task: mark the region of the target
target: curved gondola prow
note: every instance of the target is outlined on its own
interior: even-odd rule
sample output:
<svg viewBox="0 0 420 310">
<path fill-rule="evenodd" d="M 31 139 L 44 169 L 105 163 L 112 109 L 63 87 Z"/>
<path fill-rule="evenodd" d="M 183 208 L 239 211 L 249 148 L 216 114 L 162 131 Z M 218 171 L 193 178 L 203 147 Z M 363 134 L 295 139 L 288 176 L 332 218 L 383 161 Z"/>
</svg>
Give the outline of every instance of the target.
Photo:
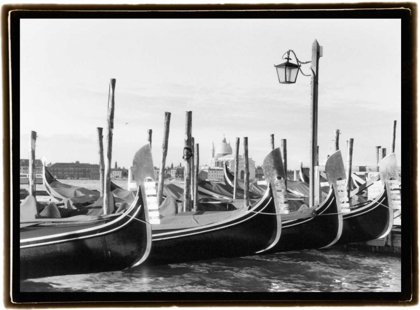
<svg viewBox="0 0 420 310">
<path fill-rule="evenodd" d="M 143 191 L 141 186 L 139 186 L 137 191 L 137 195 L 135 200 L 132 204 L 141 205 L 144 211 L 135 219 L 145 224 L 145 229 L 146 237 L 138 241 L 142 242 L 144 246 L 143 249 L 143 253 L 139 255 L 138 259 L 131 264 L 132 265 L 126 268 L 127 269 L 132 268 L 138 266 L 144 262 L 148 257 L 151 251 L 152 241 L 152 227 L 149 221 L 149 215 L 147 206 L 144 204 L 143 195 Z"/>
<path fill-rule="evenodd" d="M 343 186 L 338 184 L 341 182 L 345 182 L 346 178 L 345 169 L 341 153 L 339 150 L 330 155 L 325 165 L 325 169 L 327 180 L 330 186 L 328 197 L 334 195 L 337 206 L 338 226 L 337 234 L 334 240 L 327 245 L 321 248 L 326 248 L 331 246 L 335 244 L 340 238 L 342 234 L 343 228 L 343 213 L 344 209 L 342 209 L 343 204 L 340 196 L 343 192 L 338 190 Z M 327 197 L 326 201 L 330 200 Z M 346 192 L 343 193 L 346 194 Z"/>
<path fill-rule="evenodd" d="M 394 191 L 395 182 L 399 183 L 400 181 L 397 162 L 395 153 L 391 153 L 382 159 L 379 164 L 379 173 L 387 195 L 388 203 L 388 207 L 390 215 L 390 222 L 387 229 L 381 237 L 388 235 L 392 228 L 394 221 L 394 208 L 398 202 L 398 200 L 400 204 L 400 198 L 396 199 Z"/>
<path fill-rule="evenodd" d="M 226 187 L 232 192 L 232 196 L 227 197 L 229 198 L 233 198 L 235 179 L 233 175 L 229 170 L 229 169 L 225 163 L 223 166 L 224 178 L 224 182 Z M 250 183 L 249 192 L 249 194 L 251 199 L 259 199 L 264 195 L 265 189 L 261 192 L 257 190 L 256 192 L 254 186 L 256 185 L 255 181 L 254 181 Z M 237 197 L 240 196 L 244 195 L 244 190 L 245 186 L 243 180 L 238 179 L 236 182 L 237 186 Z M 199 185 L 199 189 L 200 191 L 200 187 Z"/>
<path fill-rule="evenodd" d="M 230 185 L 228 186 L 234 187 L 234 177 L 228 169 L 226 162 L 223 166 L 224 178 L 225 184 Z"/>
<path fill-rule="evenodd" d="M 257 252 L 258 253 L 262 253 L 268 251 L 275 246 L 280 241 L 282 226 L 281 213 L 281 209 L 275 189 L 276 189 L 275 182 L 284 175 L 283 163 L 281 157 L 280 149 L 276 148 L 269 153 L 265 158 L 263 162 L 263 169 L 265 178 L 268 186 L 265 193 L 263 197 L 269 195 L 273 198 L 275 206 L 277 221 L 277 234 L 272 238 L 268 247 Z"/>
<path fill-rule="evenodd" d="M 346 199 L 339 199 L 342 198 L 347 198 L 348 194 L 346 188 L 346 174 L 341 152 L 342 151 L 338 150 L 328 157 L 325 166 L 325 170 L 328 182 L 330 186 L 334 191 L 336 197 L 338 201 L 338 205 L 340 212 L 344 211 L 343 204 Z"/>
<path fill-rule="evenodd" d="M 266 196 L 271 196 L 274 201 L 275 209 L 275 214 L 269 215 L 267 216 L 275 216 L 276 218 L 277 225 L 276 230 L 272 235 L 271 239 L 267 242 L 267 247 L 263 249 L 256 252 L 256 254 L 258 254 L 263 253 L 268 251 L 277 245 L 280 241 L 282 229 L 282 223 L 280 205 L 279 207 L 278 201 L 276 197 L 276 193 L 274 191 L 275 187 L 274 189 L 271 182 L 267 185 L 267 189 L 261 200 L 265 200 Z"/>
<path fill-rule="evenodd" d="M 56 187 L 57 186 L 64 188 L 79 188 L 83 190 L 87 190 L 93 193 L 96 190 L 90 190 L 86 188 L 76 186 L 63 183 L 57 180 L 51 173 L 48 169 L 46 165 L 46 161 L 45 160 L 42 162 L 43 166 L 42 179 L 44 187 L 47 193 L 52 197 L 58 200 L 58 201 L 62 201 L 65 199 L 69 198 L 73 198 L 75 196 L 68 195 L 61 193 L 55 188 L 50 184 L 54 183 Z M 111 180 L 111 192 L 112 192 L 117 189 L 122 189 L 122 188 L 113 182 Z M 96 191 L 98 196 L 96 197 L 99 198 L 100 192 Z"/>
<path fill-rule="evenodd" d="M 306 175 L 304 171 L 303 164 L 304 163 L 300 162 L 299 177 L 301 181 L 302 182 L 308 184 L 309 184 L 309 180 L 310 181 L 308 176 Z"/>
<path fill-rule="evenodd" d="M 266 180 L 267 184 L 271 184 L 272 189 L 277 191 L 277 187 L 279 187 L 280 192 L 279 192 L 282 197 L 287 201 L 287 197 L 285 185 L 286 175 L 280 150 L 280 148 L 276 148 L 271 151 L 265 158 L 263 162 L 263 168 L 264 176 Z M 277 195 L 274 195 L 276 202 L 281 210 L 280 202 L 278 199 Z M 288 209 L 287 202 L 282 205 Z"/>
<path fill-rule="evenodd" d="M 51 196 L 59 201 L 61 201 L 68 197 L 64 197 L 54 190 L 50 185 L 52 182 L 57 181 L 54 176 L 50 173 L 46 166 L 46 162 L 42 162 L 43 168 L 42 178 L 44 187 L 47 193 Z"/>
<path fill-rule="evenodd" d="M 268 185 L 274 190 L 276 187 L 276 182 L 279 180 L 284 179 L 285 175 L 283 163 L 279 147 L 271 151 L 264 159 L 263 164 L 263 168 L 264 176 Z M 273 195 L 277 207 L 280 209 L 280 205 L 276 195 Z"/>
<path fill-rule="evenodd" d="M 153 209 L 152 213 L 156 213 L 158 206 L 156 193 L 156 189 L 154 188 L 154 192 L 150 193 L 152 189 L 146 187 L 146 183 L 151 183 L 156 184 L 155 181 L 153 161 L 149 142 L 137 151 L 133 159 L 133 165 L 132 170 L 133 176 L 138 188 L 138 196 L 142 203 L 144 207 L 145 211 L 145 218 L 144 220 L 147 224 L 148 228 L 147 233 L 147 237 L 148 241 L 151 240 L 147 244 L 147 254 L 140 260 L 135 263 L 131 267 L 137 266 L 147 259 L 147 257 L 151 250 L 152 230 L 150 221 L 149 210 Z"/>
</svg>

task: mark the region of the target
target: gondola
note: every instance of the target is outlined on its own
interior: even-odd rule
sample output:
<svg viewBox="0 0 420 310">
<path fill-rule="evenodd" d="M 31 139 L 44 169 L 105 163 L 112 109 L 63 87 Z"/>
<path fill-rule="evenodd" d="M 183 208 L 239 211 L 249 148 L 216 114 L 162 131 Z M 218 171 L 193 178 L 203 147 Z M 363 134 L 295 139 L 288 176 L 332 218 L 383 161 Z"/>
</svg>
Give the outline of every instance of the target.
<svg viewBox="0 0 420 310">
<path fill-rule="evenodd" d="M 308 176 L 307 172 L 309 173 L 309 168 L 304 168 L 302 162 L 300 162 L 299 176 L 300 182 L 304 183 L 309 185 L 310 181 L 309 175 Z M 327 179 L 320 173 L 319 176 L 320 187 L 321 191 L 326 192 L 326 194 L 329 190 L 329 183 Z"/>
<path fill-rule="evenodd" d="M 96 204 L 100 204 L 101 199 L 100 194 L 97 190 L 91 190 L 83 187 L 71 185 L 61 182 L 54 178 L 45 165 L 43 167 L 43 183 L 47 193 L 49 195 L 60 202 L 64 202 L 70 199 L 73 204 L 86 206 L 95 202 L 100 201 Z M 211 199 L 214 206 L 218 201 L 221 206 L 219 209 L 231 209 L 235 207 L 231 206 L 226 207 L 226 203 L 232 201 L 228 197 L 230 193 L 222 184 L 215 184 L 205 181 L 200 181 L 198 187 L 198 192 L 200 201 L 205 202 L 199 205 L 204 209 L 217 209 L 217 207 L 211 208 L 206 200 Z M 179 202 L 183 201 L 183 189 L 182 185 L 174 183 L 170 183 L 164 185 L 163 194 L 163 198 L 170 196 Z M 126 190 L 111 182 L 111 191 L 116 202 L 120 202 L 125 201 L 127 196 L 130 196 L 131 200 L 135 197 L 133 191 Z"/>
<path fill-rule="evenodd" d="M 198 193 L 216 198 L 225 199 L 231 199 L 233 196 L 233 188 L 228 184 L 224 184 L 220 182 L 215 182 L 200 180 L 198 183 Z M 253 200 L 258 200 L 265 194 L 266 188 L 260 192 L 256 192 L 250 191 L 249 194 L 249 198 Z M 236 198 L 243 199 L 245 196 L 243 188 L 238 188 Z"/>
<path fill-rule="evenodd" d="M 249 255 L 269 248 L 279 241 L 281 233 L 281 218 L 280 211 L 275 203 L 272 187 L 268 187 L 264 196 L 257 203 L 233 211 L 211 212 L 184 212 L 164 217 L 160 216 L 156 223 L 152 223 L 152 250 L 145 264 L 156 265 L 193 261 L 224 257 L 235 257 Z M 156 190 L 149 189 L 149 195 L 156 196 Z M 154 184 L 153 177 L 150 184 Z"/>
<path fill-rule="evenodd" d="M 280 241 L 270 249 L 264 252 L 269 253 L 308 249 L 316 249 L 333 245 L 340 239 L 343 227 L 343 215 L 336 198 L 337 192 L 336 180 L 343 179 L 345 175 L 340 152 L 335 152 L 328 160 L 327 165 L 330 172 L 328 179 L 331 184 L 329 193 L 326 198 L 320 205 L 286 214 L 282 214 L 282 235 Z M 267 166 L 267 162 L 272 162 L 268 164 L 274 167 L 273 174 L 266 179 L 271 184 L 277 180 L 285 177 L 281 156 L 279 148 L 273 150 L 270 154 L 264 161 L 263 167 Z"/>
<path fill-rule="evenodd" d="M 211 212 L 185 212 L 162 218 L 161 223 L 152 225 L 152 232 L 153 247 L 146 264 L 156 265 L 200 260 L 223 257 L 235 257 L 249 255 L 268 249 L 280 240 L 281 230 L 281 218 L 280 211 L 275 203 L 272 189 L 270 185 L 261 199 L 250 207 L 244 207 L 233 211 Z"/>
<path fill-rule="evenodd" d="M 308 185 L 304 183 L 299 181 L 287 180 L 288 187 L 287 185 L 288 198 L 303 201 L 308 204 L 308 199 L 309 189 Z M 234 176 L 230 170 L 228 169 L 227 165 L 223 165 L 224 177 L 224 181 L 225 185 L 232 194 L 234 190 Z M 265 191 L 266 185 L 259 185 L 252 182 L 249 187 L 250 189 L 251 197 L 261 197 L 262 193 Z M 237 181 L 238 188 L 237 193 L 243 193 L 244 183 L 241 179 Z M 236 198 L 240 198 L 239 194 Z"/>
<path fill-rule="evenodd" d="M 99 216 L 90 216 L 82 215 L 66 218 L 36 218 L 37 210 L 37 203 L 34 197 L 28 196 L 21 206 L 20 215 L 20 253 L 19 274 L 21 279 L 63 275 L 92 273 L 108 271 L 121 270 L 137 266 L 143 263 L 149 255 L 151 247 L 151 225 L 147 224 L 149 220 L 148 211 L 145 205 L 143 180 L 148 177 L 143 168 L 139 166 L 137 178 L 139 182 L 137 194 L 132 204 L 122 212 Z M 142 157 L 151 151 L 148 143 L 136 153 L 136 157 Z"/>
<path fill-rule="evenodd" d="M 230 170 L 228 169 L 227 164 L 223 164 L 224 179 L 224 183 L 231 193 L 233 194 L 235 181 L 234 180 L 234 176 Z M 259 185 L 255 182 L 253 182 L 249 184 L 249 191 L 250 197 L 261 197 L 263 193 L 264 193 L 266 189 L 266 185 Z M 237 180 L 237 198 L 238 198 L 242 197 L 239 195 L 243 195 L 245 186 L 243 180 Z"/>
<path fill-rule="evenodd" d="M 273 197 L 273 191 L 271 187 L 267 187 L 265 194 L 256 202 L 247 207 L 242 206 L 235 210 L 227 211 L 173 212 L 162 212 L 159 208 L 159 217 L 155 219 L 160 223 L 152 223 L 152 248 L 148 260 L 143 264 L 154 265 L 177 263 L 223 257 L 236 257 L 254 254 L 259 251 L 268 249 L 279 241 L 281 233 L 281 215 Z M 176 200 L 171 196 L 170 199 L 166 198 L 160 208 L 164 208 L 163 204 L 172 203 L 171 209 L 175 208 Z M 153 190 L 148 188 L 149 194 L 156 196 Z M 150 184 L 155 184 L 154 177 L 150 177 Z M 134 168 L 133 168 L 136 184 L 138 182 Z M 214 199 L 210 200 L 206 203 L 214 203 Z"/>
<path fill-rule="evenodd" d="M 390 154 L 380 161 L 379 168 L 381 181 L 383 184 L 383 189 L 379 195 L 374 199 L 359 205 L 352 208 L 350 213 L 344 215 L 344 226 L 342 235 L 337 244 L 342 244 L 360 242 L 364 242 L 385 237 L 392 229 L 394 218 L 394 210 L 390 202 L 391 198 L 390 180 L 398 177 L 398 173 L 395 154 Z"/>
<path fill-rule="evenodd" d="M 300 180 L 305 183 L 309 184 L 309 180 L 310 180 L 308 175 L 306 174 L 304 170 L 306 169 L 303 167 L 302 161 L 300 164 L 299 175 Z M 309 168 L 305 168 L 307 169 Z"/>
<path fill-rule="evenodd" d="M 96 190 L 90 190 L 82 187 L 71 185 L 58 181 L 48 170 L 44 162 L 43 164 L 43 169 L 42 178 L 44 187 L 48 194 L 59 201 L 61 201 L 65 199 L 79 197 L 78 201 L 79 200 L 85 202 L 94 202 L 100 198 L 100 193 Z M 121 190 L 121 187 L 112 182 L 111 183 L 111 191 L 117 190 Z"/>
<path fill-rule="evenodd" d="M 384 237 L 391 231 L 394 220 L 394 211 L 389 202 L 390 191 L 386 189 L 389 185 L 389 180 L 392 178 L 398 178 L 398 171 L 395 154 L 390 154 L 380 162 L 380 179 L 382 180 L 384 188 L 383 189 L 376 198 L 370 201 L 364 201 L 355 205 L 352 205 L 349 213 L 344 214 L 343 219 L 344 226 L 341 237 L 336 243 L 336 245 L 359 242 L 364 242 Z"/>
</svg>

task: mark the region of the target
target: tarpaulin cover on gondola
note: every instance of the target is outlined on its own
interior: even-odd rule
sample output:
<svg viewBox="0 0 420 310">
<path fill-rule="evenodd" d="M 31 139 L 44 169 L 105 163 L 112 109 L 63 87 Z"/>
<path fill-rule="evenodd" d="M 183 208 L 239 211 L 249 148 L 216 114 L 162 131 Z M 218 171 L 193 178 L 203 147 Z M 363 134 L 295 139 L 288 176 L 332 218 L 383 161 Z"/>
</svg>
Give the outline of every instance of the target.
<svg viewBox="0 0 420 310">
<path fill-rule="evenodd" d="M 221 183 L 206 181 L 202 180 L 198 182 L 198 191 L 203 190 L 208 192 L 212 192 L 216 194 L 222 195 L 228 197 L 232 197 L 233 193 L 233 192 L 230 186 L 228 186 L 223 183 Z M 237 198 L 239 199 L 243 199 L 244 197 L 244 192 L 242 189 L 238 188 L 237 193 Z M 254 193 L 255 192 L 250 192 L 250 199 L 257 199 L 261 198 L 262 195 Z"/>
</svg>

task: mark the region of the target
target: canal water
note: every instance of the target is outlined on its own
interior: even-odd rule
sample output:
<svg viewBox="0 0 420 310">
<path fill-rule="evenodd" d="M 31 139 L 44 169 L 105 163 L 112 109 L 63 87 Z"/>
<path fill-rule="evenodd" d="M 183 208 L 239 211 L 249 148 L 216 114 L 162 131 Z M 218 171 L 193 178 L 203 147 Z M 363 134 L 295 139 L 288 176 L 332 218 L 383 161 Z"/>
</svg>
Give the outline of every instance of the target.
<svg viewBox="0 0 420 310">
<path fill-rule="evenodd" d="M 60 276 L 25 280 L 21 282 L 21 292 L 401 292 L 401 258 L 395 255 L 353 251 L 341 251 L 333 250 L 316 250 L 298 251 L 265 255 L 258 255 L 236 258 L 226 258 L 160 266 L 141 266 L 123 271 L 76 275 Z"/>
<path fill-rule="evenodd" d="M 23 280 L 20 284 L 21 292 L 401 292 L 401 259 L 399 255 L 350 250 L 326 249 L 328 250 L 313 250 L 297 251 L 264 255 L 258 255 L 236 258 L 225 258 L 160 266 L 141 266 L 123 271 L 76 275 L 60 276 Z M 95 188 L 84 181 L 66 180 L 66 183 L 75 184 L 89 188 Z M 123 181 L 115 183 L 124 186 Z"/>
</svg>

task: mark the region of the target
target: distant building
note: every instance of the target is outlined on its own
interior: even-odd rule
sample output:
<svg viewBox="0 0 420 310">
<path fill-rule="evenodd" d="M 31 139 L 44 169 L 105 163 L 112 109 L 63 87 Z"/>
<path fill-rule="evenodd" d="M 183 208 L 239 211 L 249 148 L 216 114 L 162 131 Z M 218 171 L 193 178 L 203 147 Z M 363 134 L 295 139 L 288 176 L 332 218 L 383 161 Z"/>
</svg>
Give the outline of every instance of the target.
<svg viewBox="0 0 420 310">
<path fill-rule="evenodd" d="M 170 170 L 170 176 L 173 178 L 184 178 L 184 168 L 182 167 L 176 167 L 171 169 Z"/>
<path fill-rule="evenodd" d="M 29 159 L 20 159 L 20 174 L 25 174 L 25 175 L 29 174 Z M 43 165 L 40 159 L 35 159 L 35 174 L 42 174 L 43 170 Z"/>
<path fill-rule="evenodd" d="M 261 180 L 265 179 L 264 174 L 263 168 L 259 166 L 257 168 L 256 166 L 255 173 L 255 177 L 257 180 Z"/>
<path fill-rule="evenodd" d="M 111 169 L 111 179 L 122 179 L 123 175 L 123 169 L 117 168 L 113 168 L 115 169 Z"/>
<path fill-rule="evenodd" d="M 77 161 L 74 163 L 55 163 L 48 167 L 48 169 L 53 176 L 58 179 L 99 179 L 99 165 L 93 164 L 80 163 Z"/>
<path fill-rule="evenodd" d="M 216 148 L 212 145 L 212 154 L 209 164 L 210 168 L 222 168 L 226 164 L 230 171 L 234 172 L 235 160 L 234 156 L 232 153 L 232 148 L 230 144 L 226 142 L 225 136 L 222 141 Z M 238 175 L 239 179 L 243 180 L 245 172 L 245 162 L 243 156 L 239 155 L 238 160 Z M 250 182 L 256 179 L 255 161 L 250 158 L 248 160 L 249 164 Z M 215 175 L 219 172 L 213 171 L 211 175 Z"/>
<path fill-rule="evenodd" d="M 203 180 L 218 181 L 224 181 L 224 172 L 222 168 L 212 168 L 207 166 L 200 170 L 199 175 L 199 179 Z"/>
</svg>

